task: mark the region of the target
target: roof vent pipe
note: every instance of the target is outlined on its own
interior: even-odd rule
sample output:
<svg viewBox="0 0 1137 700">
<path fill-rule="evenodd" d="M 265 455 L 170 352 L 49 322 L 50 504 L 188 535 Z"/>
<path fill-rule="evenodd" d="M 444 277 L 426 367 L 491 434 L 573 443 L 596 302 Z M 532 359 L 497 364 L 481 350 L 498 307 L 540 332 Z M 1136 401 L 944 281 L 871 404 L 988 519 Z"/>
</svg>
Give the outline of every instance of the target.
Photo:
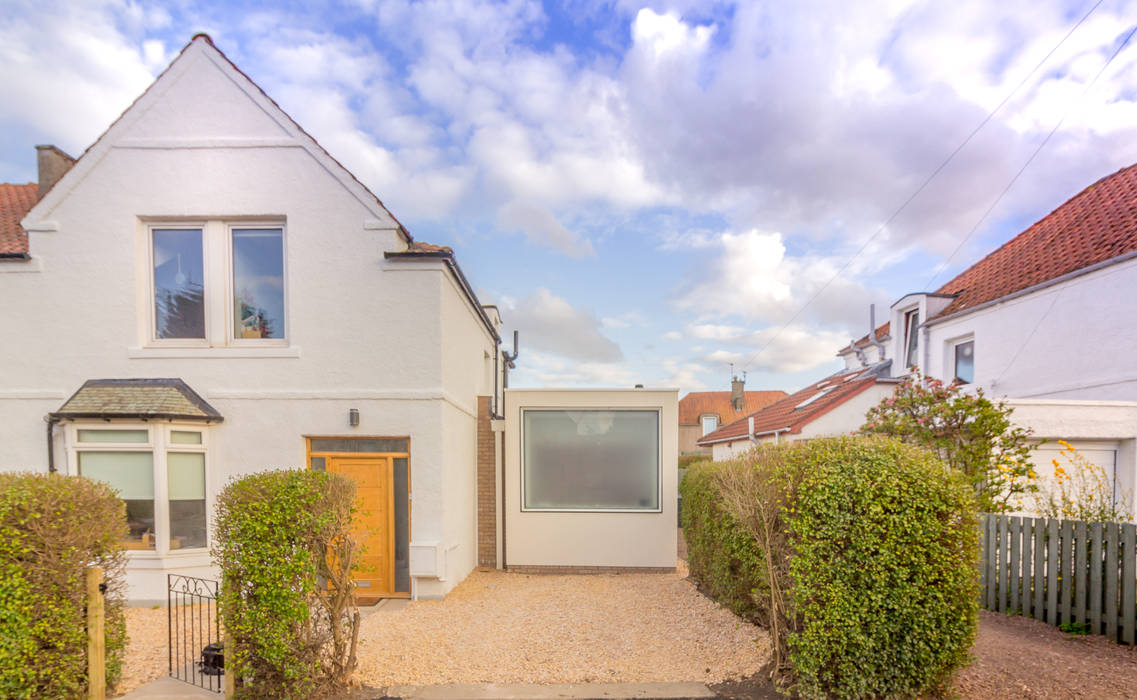
<svg viewBox="0 0 1137 700">
<path fill-rule="evenodd" d="M 875 310 L 875 304 L 870 304 L 870 320 L 869 343 L 877 347 L 879 354 L 878 362 L 883 362 L 886 358 L 885 353 L 886 353 L 884 344 L 877 338 L 876 333 Z"/>
<path fill-rule="evenodd" d="M 754 417 L 750 416 L 748 419 L 748 437 L 751 442 L 756 443 L 757 440 L 754 434 L 755 428 L 755 424 Z"/>
</svg>

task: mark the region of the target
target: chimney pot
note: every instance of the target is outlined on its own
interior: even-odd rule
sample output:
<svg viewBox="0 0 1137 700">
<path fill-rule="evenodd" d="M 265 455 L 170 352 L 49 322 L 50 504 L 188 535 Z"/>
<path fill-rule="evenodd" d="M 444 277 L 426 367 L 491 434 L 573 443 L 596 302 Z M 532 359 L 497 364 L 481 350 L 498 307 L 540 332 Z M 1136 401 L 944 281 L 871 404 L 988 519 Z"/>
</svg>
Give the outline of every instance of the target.
<svg viewBox="0 0 1137 700">
<path fill-rule="evenodd" d="M 75 159 L 54 145 L 37 145 L 38 187 L 38 194 L 37 201 L 43 198 L 47 193 L 71 167 L 75 163 Z"/>
<path fill-rule="evenodd" d="M 740 411 L 744 409 L 745 405 L 744 390 L 745 380 L 736 376 L 732 378 L 731 403 L 735 411 Z"/>
</svg>

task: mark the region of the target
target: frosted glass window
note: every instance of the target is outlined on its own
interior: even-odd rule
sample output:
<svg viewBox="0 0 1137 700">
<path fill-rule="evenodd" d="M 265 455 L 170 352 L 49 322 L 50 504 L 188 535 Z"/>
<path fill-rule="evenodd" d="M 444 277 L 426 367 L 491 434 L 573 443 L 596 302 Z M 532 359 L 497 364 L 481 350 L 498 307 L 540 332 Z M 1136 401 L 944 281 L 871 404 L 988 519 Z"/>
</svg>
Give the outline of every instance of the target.
<svg viewBox="0 0 1137 700">
<path fill-rule="evenodd" d="M 285 338 L 283 231 L 278 229 L 233 229 L 232 234 L 234 309 L 234 337 L 238 339 L 273 338 Z"/>
<path fill-rule="evenodd" d="M 155 337 L 161 339 L 175 339 L 180 338 L 205 339 L 205 317 L 202 231 L 198 229 L 156 229 L 152 231 L 154 301 L 155 307 Z"/>
<path fill-rule="evenodd" d="M 155 548 L 153 458 L 151 452 L 79 452 L 77 457 L 80 476 L 107 483 L 119 492 L 119 497 L 125 502 L 129 533 L 126 545 L 128 549 L 151 549 Z"/>
<path fill-rule="evenodd" d="M 176 444 L 185 444 L 198 445 L 202 444 L 202 436 L 200 432 L 188 431 L 171 431 L 171 443 Z"/>
<path fill-rule="evenodd" d="M 716 430 L 718 421 L 717 416 L 706 416 L 702 418 L 702 434 L 706 435 Z"/>
<path fill-rule="evenodd" d="M 149 443 L 149 433 L 147 429 L 137 430 L 124 430 L 80 429 L 78 433 L 78 441 L 82 443 Z"/>
<path fill-rule="evenodd" d="M 524 508 L 538 510 L 659 510 L 659 416 L 657 411 L 549 410 L 525 410 L 523 414 L 523 458 Z"/>
<path fill-rule="evenodd" d="M 184 453 L 168 452 L 167 458 L 169 503 L 170 507 L 170 549 L 206 546 L 205 454 L 199 453 Z"/>
</svg>

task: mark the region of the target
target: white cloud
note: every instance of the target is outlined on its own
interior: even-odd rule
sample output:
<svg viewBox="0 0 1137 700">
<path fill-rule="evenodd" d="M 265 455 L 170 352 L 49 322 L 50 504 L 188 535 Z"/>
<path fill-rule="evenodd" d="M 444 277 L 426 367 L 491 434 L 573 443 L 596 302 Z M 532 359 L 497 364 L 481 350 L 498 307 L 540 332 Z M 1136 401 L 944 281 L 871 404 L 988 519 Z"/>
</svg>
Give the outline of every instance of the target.
<svg viewBox="0 0 1137 700">
<path fill-rule="evenodd" d="M 500 228 L 506 231 L 522 232 L 531 242 L 549 246 L 572 257 L 583 257 L 595 255 L 595 251 L 590 241 L 566 229 L 551 212 L 542 207 L 517 201 L 513 201 L 506 204 L 499 209 L 497 221 Z"/>
<path fill-rule="evenodd" d="M 599 319 L 591 312 L 575 308 L 566 300 L 553 294 L 547 289 L 539 288 L 529 297 L 503 304 L 502 313 L 509 330 L 520 330 L 522 348 L 532 348 L 545 354 L 591 364 L 614 363 L 624 359 L 620 346 L 601 333 Z"/>
</svg>

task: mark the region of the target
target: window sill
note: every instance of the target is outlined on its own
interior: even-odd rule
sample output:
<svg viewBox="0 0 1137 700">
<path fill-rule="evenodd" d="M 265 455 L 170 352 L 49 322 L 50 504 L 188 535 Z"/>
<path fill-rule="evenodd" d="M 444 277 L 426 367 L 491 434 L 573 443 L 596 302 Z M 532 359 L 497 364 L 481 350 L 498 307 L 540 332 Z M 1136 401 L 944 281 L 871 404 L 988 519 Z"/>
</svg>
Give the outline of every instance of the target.
<svg viewBox="0 0 1137 700">
<path fill-rule="evenodd" d="M 299 358 L 301 353 L 299 346 L 246 347 L 127 347 L 127 356 L 131 359 L 228 359 L 251 358 Z"/>
</svg>

